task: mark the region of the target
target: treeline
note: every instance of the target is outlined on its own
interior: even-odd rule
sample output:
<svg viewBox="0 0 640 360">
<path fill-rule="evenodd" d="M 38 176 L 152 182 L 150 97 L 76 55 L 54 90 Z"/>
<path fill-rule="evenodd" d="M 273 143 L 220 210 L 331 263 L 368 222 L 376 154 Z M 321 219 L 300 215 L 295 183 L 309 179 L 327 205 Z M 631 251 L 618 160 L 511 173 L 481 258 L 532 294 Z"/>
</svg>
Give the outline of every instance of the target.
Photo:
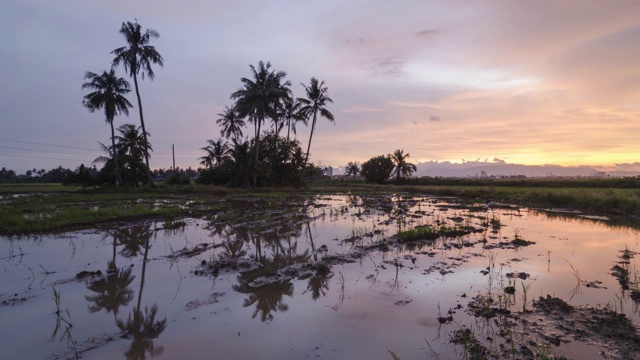
<svg viewBox="0 0 640 360">
<path fill-rule="evenodd" d="M 554 178 L 489 178 L 485 179 L 471 178 L 420 177 L 422 178 L 404 178 L 398 183 L 404 185 L 431 186 L 489 186 L 514 187 L 581 188 L 616 188 L 627 189 L 640 188 L 640 178 L 636 177 L 618 178 L 570 178 L 566 177 Z"/>
<path fill-rule="evenodd" d="M 113 183 L 113 179 L 105 176 L 96 166 L 87 167 L 82 164 L 74 170 L 65 168 L 61 166 L 47 171 L 44 169 L 37 170 L 35 169 L 26 171 L 24 174 L 18 174 L 13 170 L 9 170 L 4 167 L 0 170 L 0 183 L 61 183 L 67 185 L 77 185 L 85 187 L 108 185 Z M 184 169 L 177 167 L 174 169 L 156 169 L 151 171 L 154 180 L 169 183 L 189 183 L 198 177 L 200 169 L 194 169 L 190 167 Z"/>
</svg>

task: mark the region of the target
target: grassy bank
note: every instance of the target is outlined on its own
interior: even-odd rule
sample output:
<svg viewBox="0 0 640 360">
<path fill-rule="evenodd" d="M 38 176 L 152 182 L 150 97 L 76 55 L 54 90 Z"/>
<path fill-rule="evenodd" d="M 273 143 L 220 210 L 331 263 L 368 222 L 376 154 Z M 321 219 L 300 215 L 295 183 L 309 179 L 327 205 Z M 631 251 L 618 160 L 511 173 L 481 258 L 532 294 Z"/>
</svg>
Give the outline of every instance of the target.
<svg viewBox="0 0 640 360">
<path fill-rule="evenodd" d="M 508 203 L 529 207 L 555 208 L 580 211 L 591 214 L 626 216 L 640 216 L 640 189 L 613 188 L 551 188 L 529 187 L 504 187 L 482 186 L 402 186 L 405 191 L 424 193 L 443 196 L 450 196 Z"/>
<path fill-rule="evenodd" d="M 84 190 L 52 184 L 32 184 L 26 185 L 0 184 L 0 235 L 28 234 L 84 228 L 107 222 L 154 218 L 166 219 L 210 213 L 221 208 L 221 200 L 237 197 L 285 198 L 291 195 L 344 193 L 359 194 L 382 194 L 404 192 L 443 196 L 455 196 L 474 202 L 499 202 L 531 207 L 569 209 L 600 215 L 613 215 L 630 219 L 640 218 L 640 189 L 624 187 L 576 187 L 574 181 L 566 181 L 566 187 L 555 186 L 551 187 L 531 186 L 498 186 L 481 184 L 451 185 L 372 185 L 356 181 L 322 181 L 302 189 L 288 188 L 263 188 L 253 191 L 246 189 L 231 189 L 222 187 L 193 185 L 181 186 L 159 186 L 155 188 L 115 188 Z"/>
</svg>

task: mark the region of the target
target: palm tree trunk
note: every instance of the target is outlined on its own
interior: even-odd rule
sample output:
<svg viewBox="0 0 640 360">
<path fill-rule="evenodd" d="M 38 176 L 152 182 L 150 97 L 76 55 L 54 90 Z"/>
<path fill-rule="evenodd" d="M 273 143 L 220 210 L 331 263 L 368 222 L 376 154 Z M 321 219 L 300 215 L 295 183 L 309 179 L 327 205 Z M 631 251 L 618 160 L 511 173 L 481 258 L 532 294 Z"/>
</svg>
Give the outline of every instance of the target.
<svg viewBox="0 0 640 360">
<path fill-rule="evenodd" d="M 147 134 L 143 116 L 143 112 L 142 107 L 137 78 L 137 74 L 136 69 L 132 69 L 137 99 L 139 110 L 140 120 L 144 139 L 146 144 L 149 144 L 147 137 Z M 148 180 L 150 187 L 155 187 L 152 177 L 150 169 L 149 160 L 149 156 L 148 151 L 145 151 L 144 154 L 146 167 L 147 171 Z"/>
<path fill-rule="evenodd" d="M 115 168 L 116 174 L 116 183 L 118 186 L 122 186 L 123 184 L 122 178 L 118 161 L 117 151 L 115 143 L 115 135 L 113 123 L 113 119 L 110 119 L 109 123 L 111 128 L 111 132 L 112 148 L 114 159 Z"/>
<path fill-rule="evenodd" d="M 257 178 L 258 166 L 259 156 L 260 136 L 261 124 L 262 120 L 259 116 L 256 120 L 257 120 L 257 129 L 255 137 L 255 159 L 253 173 L 253 177 L 252 188 L 255 188 L 257 184 Z"/>
<path fill-rule="evenodd" d="M 289 142 L 290 138 L 291 121 L 290 117 L 287 122 L 288 129 L 287 134 L 287 143 Z"/>
<path fill-rule="evenodd" d="M 305 158 L 305 162 L 304 162 L 301 174 L 300 181 L 299 185 L 302 186 L 304 178 L 305 171 L 307 164 L 309 155 L 310 147 L 312 141 L 312 137 L 314 132 L 316 122 L 317 112 L 317 110 L 314 114 L 310 136 L 307 150 Z"/>
</svg>

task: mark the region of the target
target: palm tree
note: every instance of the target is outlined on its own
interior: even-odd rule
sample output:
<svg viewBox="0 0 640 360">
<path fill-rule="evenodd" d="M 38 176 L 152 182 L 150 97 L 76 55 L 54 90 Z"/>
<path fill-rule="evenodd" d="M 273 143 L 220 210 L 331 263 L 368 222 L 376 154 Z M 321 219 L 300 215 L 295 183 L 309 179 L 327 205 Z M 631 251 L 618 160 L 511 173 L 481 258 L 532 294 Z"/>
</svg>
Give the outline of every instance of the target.
<svg viewBox="0 0 640 360">
<path fill-rule="evenodd" d="M 123 153 L 137 159 L 143 160 L 147 153 L 153 150 L 150 144 L 146 142 L 146 140 L 142 133 L 141 128 L 131 124 L 123 124 L 117 130 L 121 134 L 117 136 L 117 148 L 119 153 Z"/>
<path fill-rule="evenodd" d="M 85 72 L 85 79 L 90 80 L 82 85 L 82 89 L 90 89 L 94 91 L 84 96 L 83 100 L 83 104 L 90 112 L 94 112 L 99 109 L 104 109 L 105 117 L 105 121 L 110 125 L 112 146 L 115 150 L 115 134 L 113 122 L 116 115 L 125 114 L 129 114 L 128 108 L 133 105 L 126 99 L 124 95 L 130 92 L 129 83 L 125 80 L 116 76 L 114 68 L 107 72 L 105 71 L 100 75 L 90 72 Z M 122 185 L 122 179 L 118 162 L 117 151 L 112 153 L 114 159 L 117 185 Z"/>
<path fill-rule="evenodd" d="M 318 82 L 318 80 L 313 76 L 310 81 L 310 85 L 308 88 L 306 85 L 302 84 L 305 88 L 307 98 L 300 98 L 299 100 L 302 104 L 301 112 L 308 118 L 313 114 L 313 118 L 307 151 L 303 168 L 301 173 L 300 184 L 302 186 L 304 175 L 308 160 L 311 143 L 316 124 L 318 112 L 329 121 L 334 122 L 334 115 L 325 107 L 329 103 L 333 103 L 333 101 L 327 94 L 328 89 L 324 85 L 324 81 Z"/>
<path fill-rule="evenodd" d="M 254 142 L 255 146 L 253 176 L 252 186 L 256 187 L 259 155 L 259 145 L 261 126 L 265 119 L 269 118 L 273 119 L 277 118 L 276 110 L 278 105 L 282 98 L 291 97 L 290 84 L 289 80 L 283 83 L 286 73 L 282 71 L 270 71 L 271 66 L 270 62 L 265 63 L 260 61 L 257 69 L 252 65 L 249 65 L 254 79 L 242 78 L 243 87 L 232 94 L 231 98 L 236 100 L 236 109 L 240 117 L 249 117 L 249 122 L 254 122 L 255 130 L 255 135 Z"/>
<path fill-rule="evenodd" d="M 218 139 L 218 141 L 214 141 L 210 139 L 206 141 L 209 145 L 200 149 L 203 150 L 208 154 L 198 159 L 201 159 L 201 164 L 207 167 L 212 168 L 216 168 L 220 166 L 227 156 L 229 150 L 227 144 L 222 142 L 224 141 L 222 139 Z"/>
<path fill-rule="evenodd" d="M 410 176 L 414 172 L 418 170 L 415 164 L 407 162 L 406 159 L 411 155 L 408 153 L 404 155 L 403 150 L 398 149 L 390 156 L 395 165 L 394 171 L 396 175 L 396 179 L 399 180 L 401 176 Z"/>
<path fill-rule="evenodd" d="M 127 22 L 123 22 L 119 32 L 126 38 L 127 45 L 116 49 L 111 52 L 115 57 L 111 66 L 115 67 L 122 63 L 125 69 L 134 80 L 135 89 L 138 103 L 141 126 L 143 135 L 146 143 L 148 144 L 147 133 L 144 120 L 137 76 L 140 72 L 143 80 L 146 74 L 151 81 L 156 77 L 150 64 L 157 64 L 163 67 L 163 58 L 156 50 L 154 46 L 149 45 L 151 38 L 159 38 L 158 32 L 152 29 L 148 29 L 143 33 L 140 26 L 136 21 L 135 23 Z M 150 185 L 154 187 L 149 162 L 149 156 L 147 152 L 145 155 L 145 162 L 147 169 L 148 180 Z"/>
<path fill-rule="evenodd" d="M 352 175 L 353 175 L 354 179 L 360 171 L 360 167 L 358 162 L 349 162 L 346 167 L 345 170 L 345 175 L 349 176 Z"/>
<path fill-rule="evenodd" d="M 308 120 L 301 111 L 302 104 L 297 98 L 296 100 L 290 99 L 284 99 L 283 104 L 282 102 L 279 117 L 287 122 L 287 142 L 289 141 L 291 130 L 296 135 L 296 123 L 300 121 L 307 125 Z"/>
<path fill-rule="evenodd" d="M 221 135 L 228 139 L 231 137 L 236 140 L 243 135 L 242 129 L 245 125 L 244 119 L 239 116 L 235 106 L 230 107 L 226 106 L 223 113 L 217 115 L 221 117 L 215 122 L 221 127 Z"/>
</svg>

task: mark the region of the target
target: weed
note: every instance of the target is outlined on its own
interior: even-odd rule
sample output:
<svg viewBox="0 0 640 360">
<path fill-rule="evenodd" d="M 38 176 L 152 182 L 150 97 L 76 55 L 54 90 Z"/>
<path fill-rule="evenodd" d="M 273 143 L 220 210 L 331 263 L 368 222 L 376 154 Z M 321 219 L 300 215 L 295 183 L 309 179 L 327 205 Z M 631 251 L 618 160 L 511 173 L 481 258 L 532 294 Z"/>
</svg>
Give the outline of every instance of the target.
<svg viewBox="0 0 640 360">
<path fill-rule="evenodd" d="M 73 326 L 68 308 L 63 311 L 61 309 L 61 293 L 54 287 L 52 287 L 53 292 L 52 299 L 54 302 L 56 310 L 55 312 L 56 316 L 56 323 L 54 329 L 50 338 L 48 342 L 53 342 L 57 337 L 58 333 L 62 328 L 62 333 L 59 339 L 61 341 L 66 339 L 67 343 L 67 346 L 69 346 L 73 349 L 76 359 L 80 357 L 77 348 L 76 343 L 72 336 L 71 330 Z"/>
</svg>

